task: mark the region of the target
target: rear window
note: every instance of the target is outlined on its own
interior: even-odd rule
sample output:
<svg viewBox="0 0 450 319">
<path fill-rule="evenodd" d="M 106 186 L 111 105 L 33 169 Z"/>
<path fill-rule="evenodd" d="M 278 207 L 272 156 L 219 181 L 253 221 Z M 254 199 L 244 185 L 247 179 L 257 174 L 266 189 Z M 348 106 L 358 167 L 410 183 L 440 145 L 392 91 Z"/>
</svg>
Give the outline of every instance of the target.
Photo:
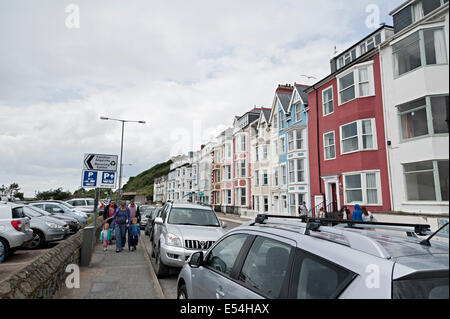
<svg viewBox="0 0 450 319">
<path fill-rule="evenodd" d="M 87 205 L 89 206 L 93 206 L 94 204 L 94 200 L 87 200 Z"/>
<path fill-rule="evenodd" d="M 439 274 L 433 277 L 427 276 L 429 278 L 415 278 L 401 279 L 393 281 L 393 299 L 449 299 L 449 284 L 448 271 L 447 273 Z"/>
<path fill-rule="evenodd" d="M 12 216 L 13 220 L 15 218 L 24 218 L 26 217 L 24 212 L 23 207 L 17 207 L 12 209 Z"/>
</svg>

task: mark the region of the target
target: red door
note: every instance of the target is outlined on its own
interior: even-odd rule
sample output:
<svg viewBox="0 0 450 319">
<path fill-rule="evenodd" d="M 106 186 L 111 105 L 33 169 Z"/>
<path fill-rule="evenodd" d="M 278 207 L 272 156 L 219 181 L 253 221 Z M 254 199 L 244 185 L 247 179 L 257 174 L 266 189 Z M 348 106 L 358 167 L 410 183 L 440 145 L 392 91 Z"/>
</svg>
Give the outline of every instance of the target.
<svg viewBox="0 0 450 319">
<path fill-rule="evenodd" d="M 337 207 L 337 197 L 336 184 L 334 183 L 332 184 L 331 185 L 332 201 L 332 208 L 333 212 L 337 212 L 338 208 Z"/>
</svg>

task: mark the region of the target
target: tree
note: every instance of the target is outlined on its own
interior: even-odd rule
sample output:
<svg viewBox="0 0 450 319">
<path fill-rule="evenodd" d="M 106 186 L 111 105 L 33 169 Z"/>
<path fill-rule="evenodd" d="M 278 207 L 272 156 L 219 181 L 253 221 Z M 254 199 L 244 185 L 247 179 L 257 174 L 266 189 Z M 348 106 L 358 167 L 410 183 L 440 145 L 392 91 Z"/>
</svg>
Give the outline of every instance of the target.
<svg viewBox="0 0 450 319">
<path fill-rule="evenodd" d="M 66 200 L 71 198 L 73 194 L 69 191 L 63 191 L 62 187 L 57 189 L 55 190 L 51 189 L 47 191 L 39 192 L 36 194 L 36 198 L 39 199 L 47 200 L 51 199 L 56 200 Z"/>
</svg>

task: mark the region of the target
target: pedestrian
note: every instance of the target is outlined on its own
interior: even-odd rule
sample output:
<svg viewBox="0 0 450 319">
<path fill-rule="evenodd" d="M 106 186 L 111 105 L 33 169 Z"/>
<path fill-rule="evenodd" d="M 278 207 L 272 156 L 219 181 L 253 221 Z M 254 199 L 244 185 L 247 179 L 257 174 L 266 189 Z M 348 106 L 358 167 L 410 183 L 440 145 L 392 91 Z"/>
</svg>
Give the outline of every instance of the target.
<svg viewBox="0 0 450 319">
<path fill-rule="evenodd" d="M 132 218 L 136 217 L 139 223 L 140 222 L 141 218 L 139 206 L 136 205 L 134 199 L 131 199 L 128 207 L 130 211 L 131 218 Z"/>
<path fill-rule="evenodd" d="M 116 210 L 112 219 L 111 227 L 115 229 L 116 247 L 116 252 L 121 252 L 121 251 L 125 245 L 126 241 L 126 233 L 128 228 L 131 221 L 130 210 L 126 205 L 126 201 L 122 200 L 120 206 Z"/>
<path fill-rule="evenodd" d="M 108 250 L 107 249 L 108 244 L 109 245 L 112 238 L 112 229 L 109 228 L 109 224 L 107 223 L 105 223 L 102 231 L 100 234 L 100 241 L 102 242 L 104 251 Z"/>
<path fill-rule="evenodd" d="M 372 214 L 369 212 L 367 210 L 365 206 L 364 206 L 362 207 L 361 208 L 362 214 L 362 218 L 364 222 L 374 222 L 376 221 Z"/>
<path fill-rule="evenodd" d="M 139 240 L 139 237 L 141 234 L 140 228 L 138 224 L 137 223 L 137 218 L 135 217 L 133 218 L 132 219 L 132 223 L 129 227 L 129 244 L 131 247 L 131 251 L 135 251 Z"/>
<path fill-rule="evenodd" d="M 109 204 L 107 205 L 105 205 L 103 213 L 103 220 L 106 221 L 109 219 L 107 218 L 113 217 L 117 209 L 117 205 L 116 205 L 114 200 L 110 200 Z"/>
<path fill-rule="evenodd" d="M 363 221 L 362 214 L 363 214 L 362 212 L 359 204 L 355 204 L 353 213 L 352 214 L 352 220 L 361 221 Z"/>
<path fill-rule="evenodd" d="M 306 207 L 306 203 L 307 202 L 303 201 L 301 206 L 299 206 L 298 211 L 300 216 L 307 216 L 308 212 L 307 205 Z"/>
</svg>

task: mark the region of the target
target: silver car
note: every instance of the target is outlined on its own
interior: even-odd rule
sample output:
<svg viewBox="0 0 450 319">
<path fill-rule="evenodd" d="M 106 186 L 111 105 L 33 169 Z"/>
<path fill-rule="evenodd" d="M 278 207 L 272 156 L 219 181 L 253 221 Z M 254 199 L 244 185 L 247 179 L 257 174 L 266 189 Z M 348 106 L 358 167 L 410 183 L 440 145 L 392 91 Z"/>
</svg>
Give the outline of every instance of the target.
<svg viewBox="0 0 450 319">
<path fill-rule="evenodd" d="M 65 238 L 69 233 L 69 228 L 68 224 L 58 219 L 43 214 L 29 206 L 24 206 L 23 208 L 25 216 L 30 219 L 30 227 L 33 231 L 33 240 L 25 246 L 32 249 L 37 249 L 42 248 L 45 244 L 50 242 L 59 241 Z"/>
<path fill-rule="evenodd" d="M 219 238 L 226 232 L 222 229 L 225 225 L 221 223 L 212 209 L 208 207 L 186 203 L 176 203 L 168 202 L 164 206 L 160 217 L 155 218 L 155 228 L 153 234 L 153 256 L 156 260 L 156 273 L 158 277 L 162 277 L 168 274 L 171 267 L 182 267 L 191 254 L 197 251 L 206 251 Z"/>
<path fill-rule="evenodd" d="M 337 226 L 331 227 L 319 220 L 305 222 L 279 219 L 270 217 L 257 219 L 232 230 L 222 237 L 206 253 L 200 252 L 193 254 L 180 272 L 177 285 L 179 298 L 226 299 L 256 299 L 267 298 L 290 299 L 327 299 L 331 298 L 354 299 L 389 299 L 393 298 L 420 299 L 449 298 L 449 244 L 418 237 L 430 233 L 424 225 L 406 225 L 388 226 L 384 223 L 359 222 L 355 224 L 342 221 Z M 389 228 L 398 232 L 391 234 L 372 228 Z M 398 234 L 405 229 L 410 229 L 409 236 Z"/>
<path fill-rule="evenodd" d="M 77 198 L 66 201 L 66 203 L 87 214 L 90 216 L 93 215 L 93 211 L 95 200 L 92 198 Z M 103 206 L 104 205 L 102 201 L 100 200 L 99 199 L 97 210 L 98 212 L 102 212 Z"/>
<path fill-rule="evenodd" d="M 22 205 L 20 205 L 9 203 L 4 203 L 0 202 L 0 241 L 3 247 L 0 258 L 2 261 L 7 256 L 11 254 L 16 250 L 23 247 L 28 242 L 32 240 L 33 232 L 30 228 L 30 221 L 24 214 Z"/>
</svg>

